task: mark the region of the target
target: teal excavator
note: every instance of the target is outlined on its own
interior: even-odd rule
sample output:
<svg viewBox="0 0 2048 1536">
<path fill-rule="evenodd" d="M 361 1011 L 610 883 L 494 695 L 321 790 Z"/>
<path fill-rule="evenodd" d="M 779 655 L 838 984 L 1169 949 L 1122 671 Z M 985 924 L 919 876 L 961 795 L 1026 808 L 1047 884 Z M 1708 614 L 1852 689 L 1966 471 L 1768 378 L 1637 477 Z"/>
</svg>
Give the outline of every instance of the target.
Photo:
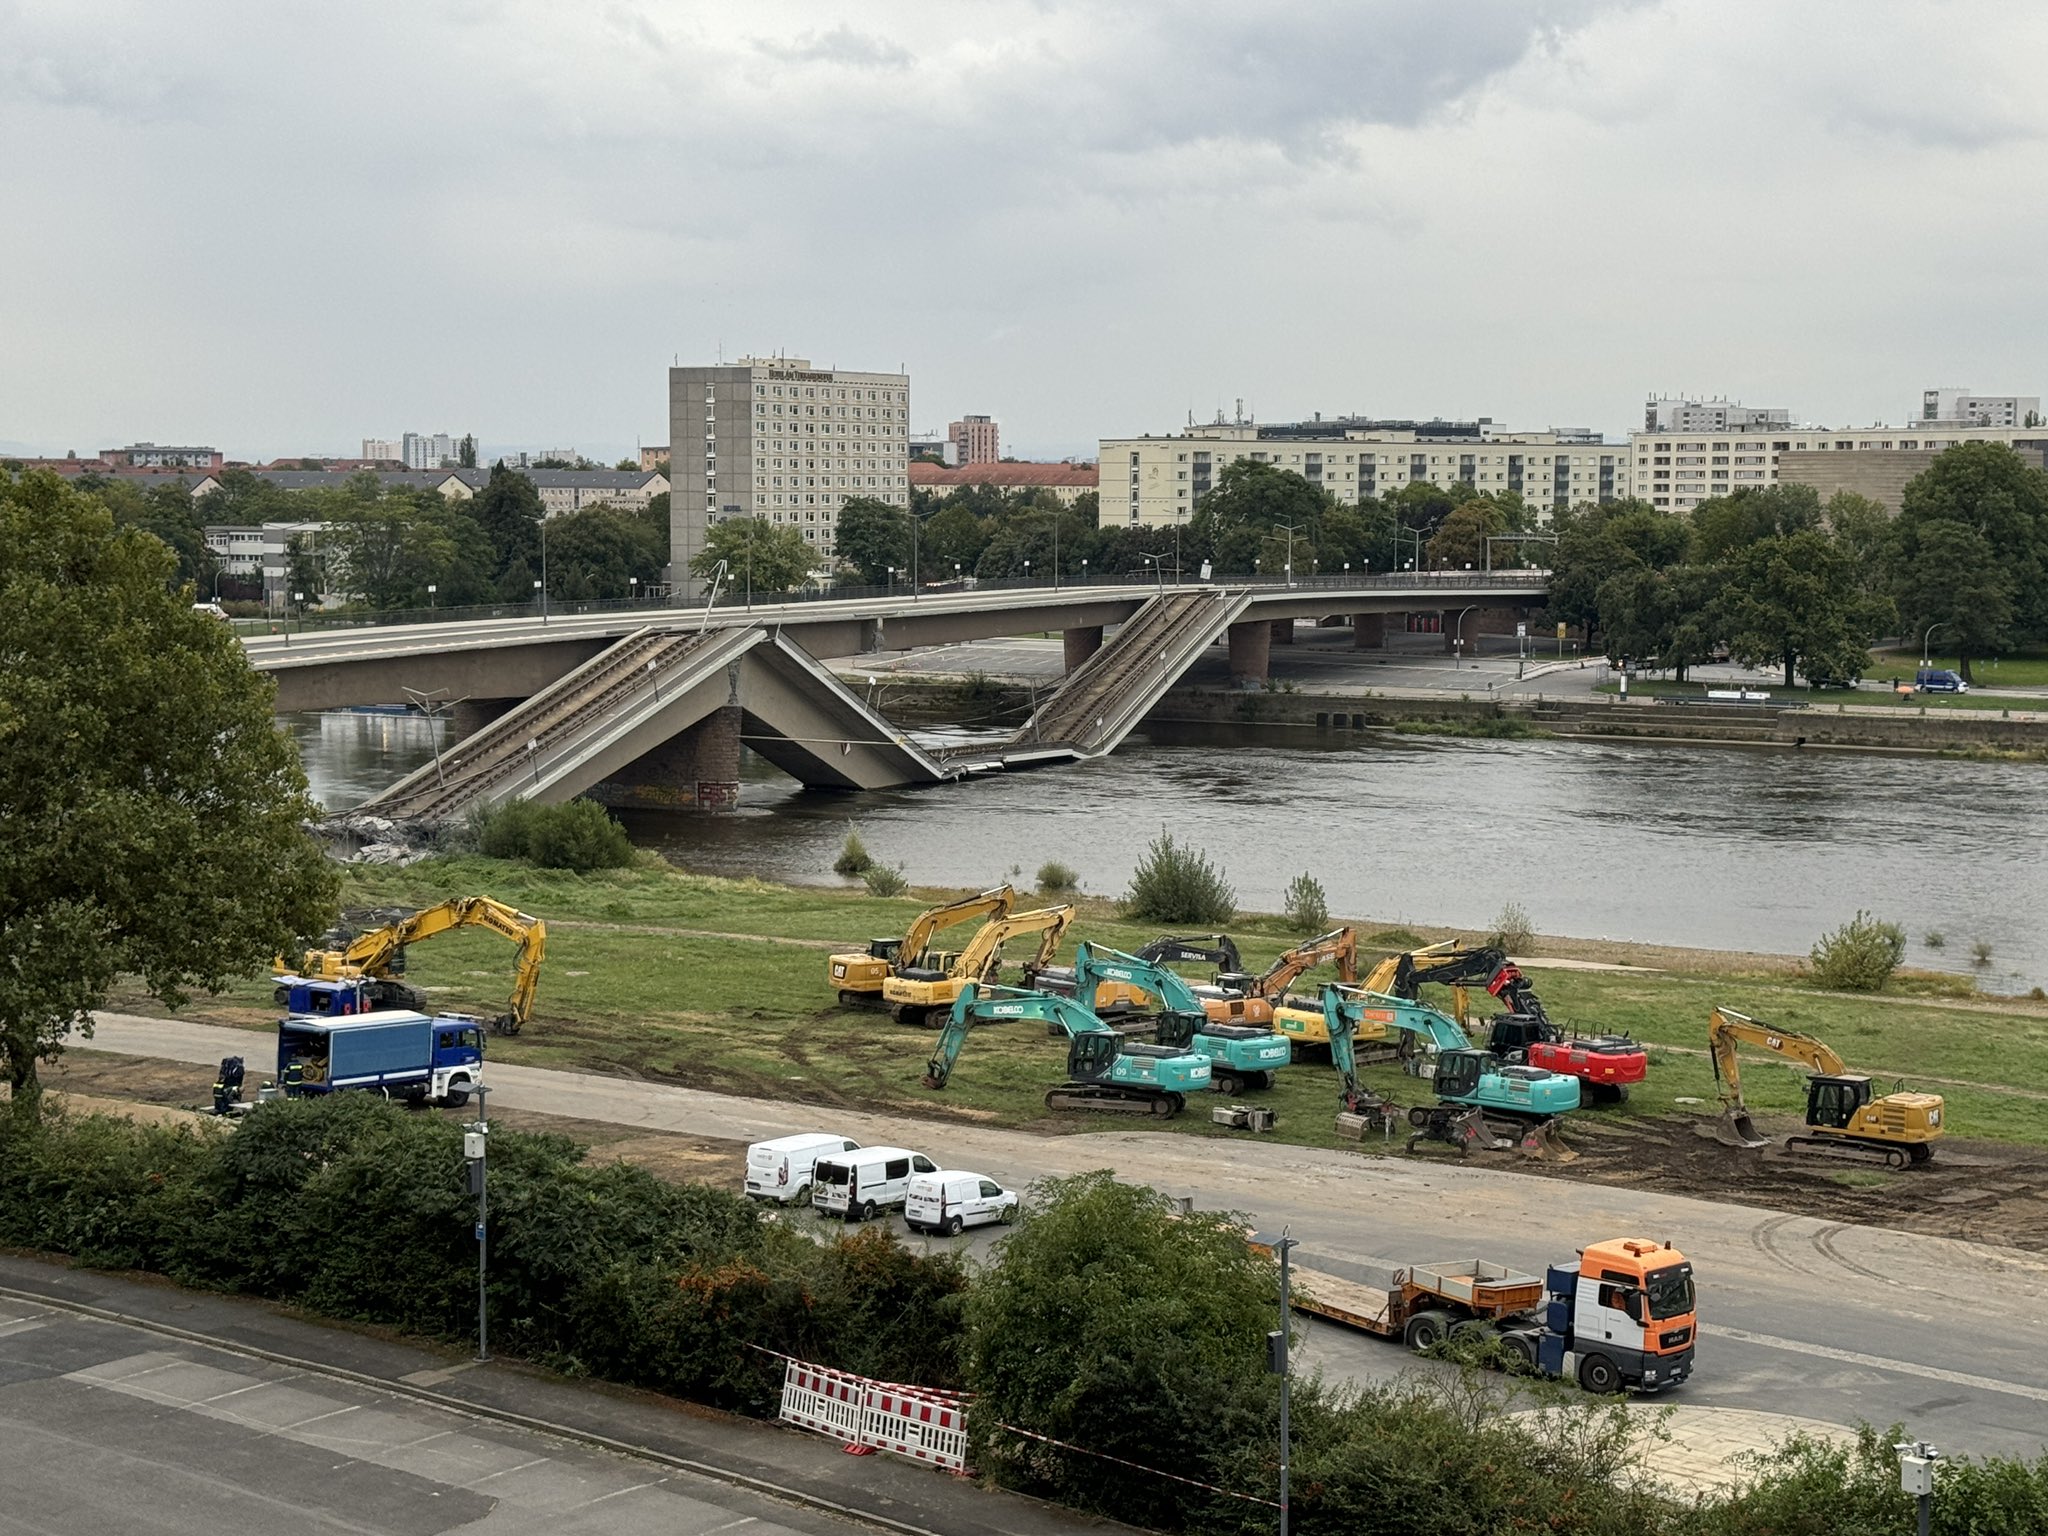
<svg viewBox="0 0 2048 1536">
<path fill-rule="evenodd" d="M 1117 984 L 1157 997 L 1162 1011 L 1152 1016 L 1161 1045 L 1194 1050 L 1209 1059 L 1214 1091 L 1226 1094 L 1272 1087 L 1276 1071 L 1290 1062 L 1292 1050 L 1288 1037 L 1262 1028 L 1213 1022 L 1190 983 L 1160 963 L 1085 941 L 1078 946 L 1074 964 L 1077 997 L 1094 997 L 1104 984 Z"/>
<path fill-rule="evenodd" d="M 1489 1051 L 1474 1048 L 1454 1020 L 1418 1002 L 1333 983 L 1326 985 L 1321 996 L 1335 1063 L 1344 1079 L 1344 1109 L 1356 1109 L 1363 1096 L 1356 1083 L 1353 1040 L 1362 1023 L 1414 1039 L 1425 1048 L 1406 1060 L 1409 1074 L 1429 1078 L 1441 1106 L 1480 1110 L 1488 1133 L 1535 1153 L 1547 1150 L 1556 1120 L 1581 1105 L 1579 1080 L 1541 1068 L 1506 1064 Z M 1441 1111 L 1418 1105 L 1409 1111 L 1410 1124 L 1418 1130 L 1429 1130 Z"/>
<path fill-rule="evenodd" d="M 1066 1082 L 1047 1091 L 1044 1102 L 1049 1109 L 1173 1117 L 1184 1110 L 1187 1094 L 1205 1091 L 1211 1086 L 1211 1064 L 1207 1057 L 1188 1049 L 1124 1039 L 1086 1006 L 1065 996 L 969 982 L 956 998 L 922 1082 L 929 1089 L 944 1089 L 972 1029 L 979 1024 L 1034 1020 L 1058 1026 L 1069 1038 Z"/>
</svg>

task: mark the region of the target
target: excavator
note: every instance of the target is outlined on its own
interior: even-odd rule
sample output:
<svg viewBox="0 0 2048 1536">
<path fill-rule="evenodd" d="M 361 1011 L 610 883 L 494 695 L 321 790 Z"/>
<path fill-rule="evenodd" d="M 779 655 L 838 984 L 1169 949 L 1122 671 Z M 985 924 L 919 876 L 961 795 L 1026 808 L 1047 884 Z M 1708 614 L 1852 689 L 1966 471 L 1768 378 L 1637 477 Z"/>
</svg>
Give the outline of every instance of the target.
<svg viewBox="0 0 2048 1536">
<path fill-rule="evenodd" d="M 1481 1110 L 1488 1133 L 1535 1154 L 1548 1150 L 1558 1117 L 1580 1106 L 1579 1080 L 1531 1065 L 1510 1065 L 1489 1051 L 1474 1048 L 1454 1019 L 1418 1002 L 1334 983 L 1324 989 L 1325 1033 L 1330 1038 L 1354 1038 L 1370 1028 L 1412 1036 L 1425 1048 L 1407 1059 L 1409 1075 L 1429 1078 L 1441 1106 Z M 1437 1112 L 1419 1105 L 1409 1110 L 1410 1125 L 1426 1130 Z"/>
<path fill-rule="evenodd" d="M 974 1025 L 1031 1019 L 1056 1023 L 1069 1038 L 1066 1081 L 1047 1091 L 1044 1101 L 1048 1109 L 1171 1117 L 1182 1113 L 1188 1095 L 1211 1087 L 1211 1062 L 1193 1049 L 1126 1040 L 1083 1004 L 1058 994 L 967 982 L 954 999 L 937 1048 L 921 1081 L 927 1089 L 944 1090 Z"/>
<path fill-rule="evenodd" d="M 1049 964 L 1076 912 L 1072 906 L 1062 905 L 1011 914 L 986 922 L 967 945 L 944 966 L 901 966 L 883 981 L 883 997 L 897 1022 L 919 1026 L 931 1024 L 933 1014 L 951 1007 L 967 984 L 995 981 L 1004 945 L 1015 937 L 1037 933 L 1041 938 L 1034 959 L 1024 967 L 1027 978 Z"/>
<path fill-rule="evenodd" d="M 1228 987 L 1241 994 L 1248 989 L 1254 979 L 1244 972 L 1241 953 L 1228 935 L 1216 934 L 1188 937 L 1160 936 L 1133 952 L 1138 959 L 1165 965 L 1208 964 L 1216 974 L 1216 987 L 1194 986 L 1199 996 Z M 1102 983 L 1091 1005 L 1098 1016 L 1109 1018 L 1146 1009 L 1152 1005 L 1152 996 L 1121 982 Z M 1035 972 L 1032 981 L 1034 989 L 1066 996 L 1074 996 L 1074 971 L 1072 966 L 1048 966 Z M 1064 1033 L 1056 1022 L 1048 1022 L 1048 1033 L 1055 1036 Z"/>
<path fill-rule="evenodd" d="M 956 957 L 952 952 L 934 951 L 930 946 L 940 931 L 970 921 L 1007 918 L 1015 903 L 1015 892 L 1006 884 L 953 902 L 929 908 L 915 918 L 900 938 L 870 939 L 865 951 L 835 952 L 828 961 L 828 984 L 836 988 L 839 1002 L 847 1007 L 885 1007 L 883 994 L 886 978 L 903 968 L 945 970 Z"/>
<path fill-rule="evenodd" d="M 1870 1077 L 1848 1072 L 1841 1056 L 1815 1037 L 1773 1028 L 1732 1009 L 1716 1007 L 1710 1017 L 1709 1042 L 1723 1110 L 1717 1135 L 1725 1144 L 1748 1148 L 1767 1146 L 1769 1139 L 1757 1133 L 1742 1095 L 1738 1047 L 1747 1045 L 1809 1067 L 1805 1121 L 1809 1134 L 1787 1137 L 1787 1147 L 1878 1157 L 1894 1169 L 1929 1161 L 1943 1132 L 1944 1099 L 1938 1095 L 1900 1090 L 1873 1100 Z"/>
<path fill-rule="evenodd" d="M 1210 1061 L 1212 1088 L 1225 1094 L 1272 1087 L 1276 1071 L 1291 1061 L 1291 1047 L 1286 1037 L 1257 1027 L 1218 1022 L 1205 1009 L 1196 989 L 1162 964 L 1084 941 L 1078 946 L 1073 967 L 1077 996 L 1096 996 L 1106 985 L 1121 984 L 1158 999 L 1162 1011 L 1154 1016 L 1156 1039 L 1163 1045 L 1200 1052 Z"/>
<path fill-rule="evenodd" d="M 546 944 L 546 923 L 487 896 L 453 898 L 350 937 L 340 933 L 328 935 L 328 943 L 341 946 L 308 950 L 294 972 L 280 956 L 274 961 L 277 1003 L 295 1014 L 400 1009 L 427 1011 L 425 996 L 396 978 L 405 974 L 407 946 L 460 927 L 485 927 L 518 944 L 514 986 L 506 1011 L 488 1021 L 494 1034 L 517 1035 L 530 1018 Z"/>
<path fill-rule="evenodd" d="M 1319 1050 L 1330 1045 L 1322 997 L 1289 997 L 1274 1012 L 1274 1026 L 1290 1037 L 1298 1052 Z M 1375 1019 L 1362 1020 L 1351 1046 L 1358 1063 L 1384 1062 L 1413 1055 L 1417 1047 L 1413 1038 L 1383 1028 Z M 1353 975 L 1340 975 L 1340 982 L 1380 994 L 1392 994 L 1400 961 L 1442 955 L 1451 949 L 1453 941 L 1443 941 L 1405 954 L 1390 955 L 1378 962 L 1361 983 Z M 1467 1022 L 1463 989 L 1454 989 L 1456 1021 L 1462 1026 Z"/>
<path fill-rule="evenodd" d="M 1286 989 L 1308 971 L 1322 965 L 1336 965 L 1340 982 L 1355 985 L 1357 952 L 1355 929 L 1347 926 L 1320 935 L 1282 953 L 1262 975 L 1254 976 L 1219 974 L 1215 986 L 1194 989 L 1209 1017 L 1215 1022 L 1273 1028 L 1279 1007 L 1290 1005 L 1312 1007 L 1314 1001 L 1289 998 Z"/>
</svg>

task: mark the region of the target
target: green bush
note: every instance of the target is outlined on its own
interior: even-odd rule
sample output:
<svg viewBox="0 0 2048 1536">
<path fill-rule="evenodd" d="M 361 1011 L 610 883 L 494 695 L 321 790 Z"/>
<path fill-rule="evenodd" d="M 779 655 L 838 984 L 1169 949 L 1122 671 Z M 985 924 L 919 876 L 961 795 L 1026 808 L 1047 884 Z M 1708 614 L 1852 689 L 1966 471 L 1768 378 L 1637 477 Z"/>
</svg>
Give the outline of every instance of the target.
<svg viewBox="0 0 2048 1536">
<path fill-rule="evenodd" d="M 1526 952 L 1534 938 L 1533 926 L 1528 913 L 1519 903 L 1511 901 L 1505 903 L 1497 916 L 1489 944 L 1510 954 Z"/>
<path fill-rule="evenodd" d="M 1055 860 L 1046 862 L 1039 867 L 1036 877 L 1036 888 L 1041 893 L 1063 895 L 1077 891 L 1080 882 L 1078 872 L 1064 863 Z"/>
<path fill-rule="evenodd" d="M 901 896 L 908 888 L 908 882 L 900 867 L 873 864 L 865 870 L 861 878 L 870 895 L 885 898 Z"/>
<path fill-rule="evenodd" d="M 1162 831 L 1134 872 L 1122 906 L 1128 917 L 1169 924 L 1224 924 L 1236 915 L 1236 894 L 1223 875 L 1201 851 L 1176 844 L 1170 833 Z"/>
<path fill-rule="evenodd" d="M 1283 894 L 1283 910 L 1290 927 L 1295 931 L 1307 935 L 1316 935 L 1327 931 L 1329 916 L 1324 888 L 1311 874 L 1304 872 L 1292 880 Z"/>
<path fill-rule="evenodd" d="M 847 879 L 860 878 L 875 864 L 856 829 L 849 827 L 844 839 L 841 850 L 832 867 L 837 874 Z"/>
<path fill-rule="evenodd" d="M 1818 980 L 1828 989 L 1880 992 L 1904 957 L 1906 938 L 1901 926 L 1872 918 L 1867 912 L 1859 910 L 1853 920 L 1823 937 L 1812 949 L 1809 959 Z"/>
<path fill-rule="evenodd" d="M 635 857 L 629 838 L 600 804 L 583 799 L 552 805 L 517 799 L 471 814 L 467 831 L 478 852 L 493 858 L 521 860 L 543 867 L 581 872 L 629 866 Z"/>
</svg>

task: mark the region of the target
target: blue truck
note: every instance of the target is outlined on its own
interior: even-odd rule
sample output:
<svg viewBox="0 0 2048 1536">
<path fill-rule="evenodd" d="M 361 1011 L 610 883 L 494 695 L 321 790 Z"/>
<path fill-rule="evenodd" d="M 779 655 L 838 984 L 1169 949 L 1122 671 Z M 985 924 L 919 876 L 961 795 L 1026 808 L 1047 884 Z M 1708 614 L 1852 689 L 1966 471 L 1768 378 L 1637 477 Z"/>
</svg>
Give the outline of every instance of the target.
<svg viewBox="0 0 2048 1536">
<path fill-rule="evenodd" d="M 437 1106 L 460 1107 L 482 1080 L 485 1023 L 465 1014 L 432 1016 L 410 1011 L 384 1011 L 365 1014 L 332 1016 L 290 1015 L 280 1021 L 278 1039 L 278 1081 L 288 1096 L 311 1096 L 346 1090 L 366 1090 Z"/>
</svg>

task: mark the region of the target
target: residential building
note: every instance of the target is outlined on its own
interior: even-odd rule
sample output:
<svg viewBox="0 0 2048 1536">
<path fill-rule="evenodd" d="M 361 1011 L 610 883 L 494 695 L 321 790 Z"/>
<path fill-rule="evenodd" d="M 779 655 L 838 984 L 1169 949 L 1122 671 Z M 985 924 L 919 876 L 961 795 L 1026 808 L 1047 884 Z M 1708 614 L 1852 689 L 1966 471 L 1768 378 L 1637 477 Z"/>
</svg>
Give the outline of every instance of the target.
<svg viewBox="0 0 2048 1536">
<path fill-rule="evenodd" d="M 991 417 L 984 415 L 968 415 L 948 425 L 948 439 L 955 449 L 949 463 L 964 466 L 997 461 L 1001 458 L 999 426 Z"/>
<path fill-rule="evenodd" d="M 1098 468 L 1095 464 L 1000 461 L 956 467 L 913 461 L 908 468 L 911 489 L 941 496 L 961 487 L 985 487 L 1013 493 L 1046 490 L 1065 505 L 1072 505 L 1081 495 L 1098 491 Z"/>
<path fill-rule="evenodd" d="M 375 461 L 404 462 L 404 445 L 402 440 L 366 439 L 361 440 L 361 459 Z"/>
<path fill-rule="evenodd" d="M 450 500 L 468 500 L 488 481 L 488 472 L 479 470 L 373 470 L 369 471 L 385 489 L 434 489 Z M 256 477 L 286 490 L 341 490 L 362 470 L 320 469 L 255 470 Z"/>
<path fill-rule="evenodd" d="M 1751 408 L 1725 399 L 1699 400 L 1686 397 L 1663 397 L 1651 396 L 1645 406 L 1644 429 L 1650 432 L 1725 432 L 1758 428 L 1789 428 L 1792 423 L 1791 412 L 1782 408 Z"/>
<path fill-rule="evenodd" d="M 426 434 L 407 432 L 402 436 L 400 458 L 408 469 L 423 470 L 458 466 L 462 441 L 446 433 Z"/>
<path fill-rule="evenodd" d="M 493 462 L 503 463 L 507 468 L 526 470 L 536 467 L 563 465 L 573 468 L 585 462 L 577 449 L 571 447 L 537 450 L 519 450 L 498 455 Z"/>
<path fill-rule="evenodd" d="M 1474 422 L 1376 421 L 1353 417 L 1261 426 L 1244 420 L 1192 426 L 1184 434 L 1101 440 L 1099 465 L 1102 525 L 1162 526 L 1186 521 L 1229 464 L 1243 460 L 1270 463 L 1301 475 L 1345 503 L 1359 503 L 1423 482 L 1444 487 L 1460 482 L 1487 493 L 1517 492 L 1544 522 L 1554 510 L 1584 502 L 1605 502 L 1627 495 L 1628 459 L 1626 446 L 1552 432 L 1506 432 L 1484 418 Z"/>
<path fill-rule="evenodd" d="M 215 474 L 170 470 L 111 470 L 100 460 L 72 460 L 31 463 L 24 467 L 43 467 L 51 469 L 62 479 L 75 482 L 87 476 L 95 481 L 129 484 L 145 494 L 167 485 L 180 487 L 195 500 L 220 489 L 220 481 Z"/>
<path fill-rule="evenodd" d="M 605 503 L 619 510 L 643 509 L 654 496 L 670 491 L 670 479 L 654 471 L 528 469 L 521 471 L 535 486 L 542 501 L 544 516 L 552 517 Z"/>
<path fill-rule="evenodd" d="M 219 568 L 224 574 L 262 582 L 262 602 L 280 607 L 289 595 L 286 591 L 290 562 L 287 545 L 295 537 L 305 540 L 308 546 L 316 549 L 327 525 L 319 522 L 277 522 L 251 526 L 208 525 L 204 530 L 205 545 L 215 554 Z M 326 593 L 306 594 L 309 604 L 324 600 Z"/>
<path fill-rule="evenodd" d="M 1938 426 L 1932 431 L 1923 423 L 1906 427 L 1759 429 L 1690 435 L 1661 432 L 1631 433 L 1632 495 L 1662 510 L 1684 511 L 1709 498 L 1797 479 L 1798 483 L 1851 488 L 1852 479 L 1820 472 L 1814 454 L 1932 455 L 1963 441 L 1993 441 L 2021 447 L 2048 444 L 2048 428 Z M 1916 461 L 1900 458 L 1888 473 L 1894 476 Z M 1884 485 L 1879 479 L 1859 479 L 1854 484 Z M 1878 475 L 1877 458 L 1867 475 Z M 1883 501 L 1887 495 L 1864 491 Z"/>
<path fill-rule="evenodd" d="M 1923 391 L 1919 416 L 1920 422 L 1985 427 L 2029 427 L 2041 425 L 2041 397 L 2002 396 L 1976 396 L 1966 389 L 1941 387 Z"/>
<path fill-rule="evenodd" d="M 685 582 L 688 563 L 703 549 L 710 524 L 727 517 L 755 517 L 799 529 L 822 557 L 831 557 L 838 508 L 850 497 L 869 497 L 908 508 L 907 456 L 910 382 L 908 374 L 815 368 L 806 358 L 748 357 L 732 362 L 670 369 L 672 556 L 676 582 Z"/>
<path fill-rule="evenodd" d="M 1791 450 L 1775 455 L 1780 483 L 1807 485 L 1816 491 L 1823 501 L 1843 491 L 1869 498 L 1896 515 L 1906 485 L 1931 466 L 1941 450 L 1924 447 L 1843 452 L 1816 448 Z M 2013 439 L 2011 446 L 2031 468 L 2048 468 L 2048 430 L 2036 428 L 2029 439 Z"/>
<path fill-rule="evenodd" d="M 646 472 L 666 471 L 670 460 L 670 446 L 665 444 L 657 446 L 642 446 L 639 450 L 638 460 L 640 469 Z"/>
<path fill-rule="evenodd" d="M 195 446 L 163 446 L 148 442 L 139 442 L 125 447 L 100 450 L 99 457 L 111 467 L 134 469 L 184 469 L 217 470 L 223 467 L 223 454 L 215 448 Z"/>
<path fill-rule="evenodd" d="M 911 433 L 908 440 L 908 455 L 913 460 L 924 458 L 949 466 L 958 465 L 958 446 L 952 439 L 934 430 L 926 430 Z"/>
</svg>

